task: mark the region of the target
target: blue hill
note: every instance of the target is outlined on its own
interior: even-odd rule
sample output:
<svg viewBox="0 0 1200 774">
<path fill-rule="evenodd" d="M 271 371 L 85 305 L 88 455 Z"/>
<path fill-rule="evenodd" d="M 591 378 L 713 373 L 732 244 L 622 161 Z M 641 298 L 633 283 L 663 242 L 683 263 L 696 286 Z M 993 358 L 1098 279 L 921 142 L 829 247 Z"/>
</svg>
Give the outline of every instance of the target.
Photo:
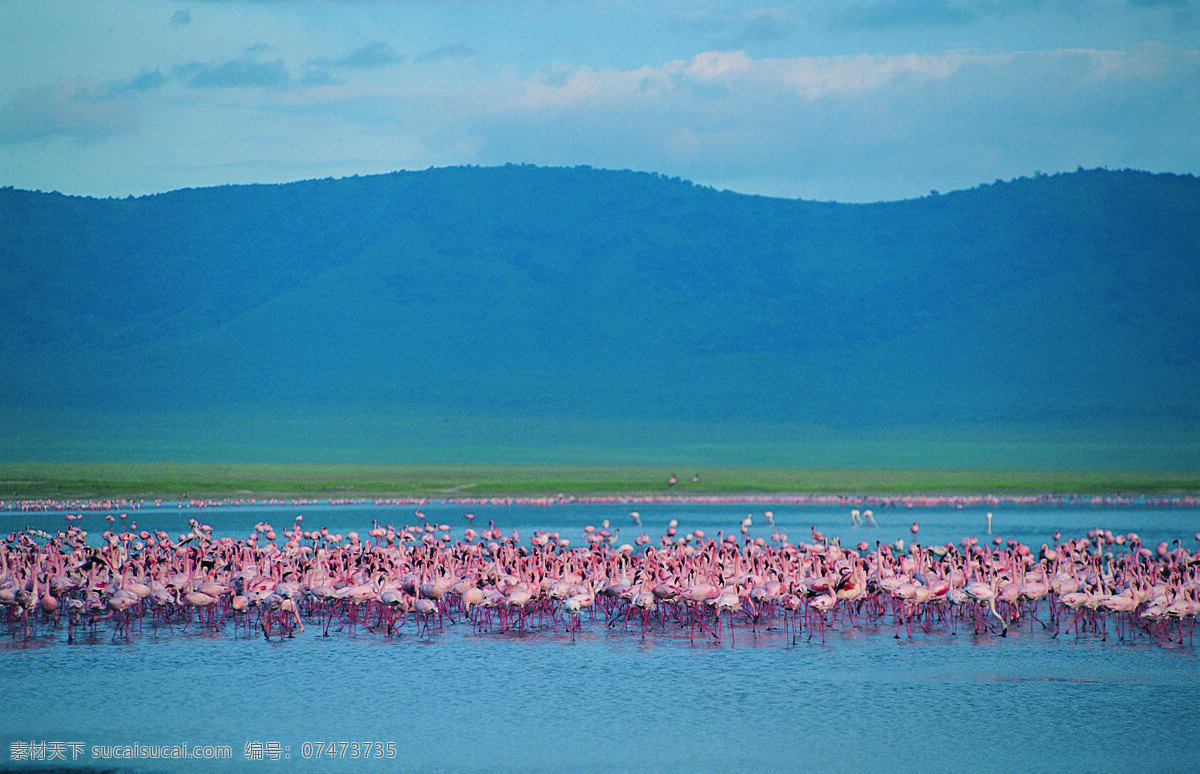
<svg viewBox="0 0 1200 774">
<path fill-rule="evenodd" d="M 1097 170 L 1008 181 L 912 201 L 853 205 L 748 197 L 645 173 L 512 166 L 443 169 L 272 186 L 227 186 L 115 201 L 0 189 L 0 434 L 0 459 L 293 459 L 347 461 L 691 460 L 796 464 L 959 464 L 1200 468 L 1200 182 L 1195 177 Z"/>
</svg>

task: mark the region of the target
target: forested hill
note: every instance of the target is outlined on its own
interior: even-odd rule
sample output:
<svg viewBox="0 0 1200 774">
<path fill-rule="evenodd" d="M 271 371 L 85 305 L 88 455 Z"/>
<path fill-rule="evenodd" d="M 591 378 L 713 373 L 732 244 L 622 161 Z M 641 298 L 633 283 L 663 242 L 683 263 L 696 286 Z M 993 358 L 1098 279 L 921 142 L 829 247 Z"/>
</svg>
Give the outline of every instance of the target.
<svg viewBox="0 0 1200 774">
<path fill-rule="evenodd" d="M 1069 433 L 1080 426 L 1200 428 L 1200 180 L 1191 176 L 1098 170 L 1022 179 L 902 202 L 852 205 L 744 196 L 645 173 L 513 166 L 498 168 L 450 168 L 335 180 L 183 190 L 148 197 L 106 200 L 0 189 L 0 408 L 7 417 L 73 415 L 153 418 L 154 412 L 251 413 L 265 423 L 302 414 L 318 424 L 323 414 L 504 420 L 778 423 L 837 429 L 1018 425 Z"/>
</svg>

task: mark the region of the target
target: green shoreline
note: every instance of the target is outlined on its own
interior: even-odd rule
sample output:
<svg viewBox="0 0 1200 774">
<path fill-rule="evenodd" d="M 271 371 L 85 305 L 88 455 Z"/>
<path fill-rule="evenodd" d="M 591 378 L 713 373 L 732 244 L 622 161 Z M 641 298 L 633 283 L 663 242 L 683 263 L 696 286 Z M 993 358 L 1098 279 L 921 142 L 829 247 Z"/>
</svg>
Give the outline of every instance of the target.
<svg viewBox="0 0 1200 774">
<path fill-rule="evenodd" d="M 131 463 L 0 463 L 0 500 L 79 498 L 139 498 L 342 497 L 484 497 L 574 495 L 598 496 L 824 494 L 1108 494 L 1179 495 L 1200 493 L 1200 471 L 1074 471 L 1048 470 L 819 468 L 708 466 L 580 465 L 373 465 Z M 667 486 L 671 475 L 677 478 L 675 486 Z"/>
</svg>

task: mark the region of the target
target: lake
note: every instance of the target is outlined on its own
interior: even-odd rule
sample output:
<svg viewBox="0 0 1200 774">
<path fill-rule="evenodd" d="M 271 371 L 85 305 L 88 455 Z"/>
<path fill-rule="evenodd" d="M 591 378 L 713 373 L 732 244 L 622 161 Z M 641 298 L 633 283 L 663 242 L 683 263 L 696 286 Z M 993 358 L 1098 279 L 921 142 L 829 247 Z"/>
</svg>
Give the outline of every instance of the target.
<svg viewBox="0 0 1200 774">
<path fill-rule="evenodd" d="M 226 624 L 218 633 L 144 628 L 124 641 L 103 627 L 68 644 L 65 628 L 0 638 L 2 767 L 138 771 L 843 771 L 1195 771 L 1200 755 L 1200 650 L 1188 640 L 1160 643 L 1144 636 L 1124 640 L 1064 630 L 1057 638 L 1029 623 L 1009 629 L 1008 636 L 942 628 L 896 632 L 889 623 L 835 621 L 821 637 L 744 627 L 719 642 L 675 627 L 629 628 L 586 617 L 575 637 L 550 626 L 522 632 L 477 631 L 462 622 L 421 633 L 410 623 L 391 639 L 365 630 L 322 633 L 314 624 L 292 639 L 270 642 Z M 467 525 L 519 531 L 522 540 L 541 528 L 581 544 L 584 527 L 609 521 L 623 543 L 644 531 L 656 541 L 673 518 L 681 530 L 734 533 L 750 515 L 750 535 L 768 539 L 777 527 L 793 541 L 808 540 L 813 527 L 844 543 L 911 540 L 914 521 L 923 545 L 999 536 L 1038 547 L 1060 529 L 1065 540 L 1096 528 L 1139 533 L 1145 545 L 1178 539 L 1194 550 L 1200 510 L 1192 501 L 1161 508 L 1138 498 L 1109 503 L 1080 500 L 898 502 L 613 502 L 510 505 L 439 501 L 391 504 L 314 502 L 187 507 L 172 503 L 89 511 L 73 522 L 96 536 L 125 520 L 141 529 L 185 533 L 190 517 L 212 526 L 214 536 L 246 537 L 263 520 L 281 531 L 302 513 L 304 528 L 366 533 L 373 523 L 386 524 L 446 523 L 457 537 Z M 125 745 L 185 747 L 188 753 L 229 753 L 229 759 L 101 759 Z M 10 529 L 63 529 L 63 512 L 0 512 Z M 879 527 L 851 527 L 850 508 L 872 508 Z M 33 742 L 64 757 L 54 764 L 29 762 Z"/>
</svg>

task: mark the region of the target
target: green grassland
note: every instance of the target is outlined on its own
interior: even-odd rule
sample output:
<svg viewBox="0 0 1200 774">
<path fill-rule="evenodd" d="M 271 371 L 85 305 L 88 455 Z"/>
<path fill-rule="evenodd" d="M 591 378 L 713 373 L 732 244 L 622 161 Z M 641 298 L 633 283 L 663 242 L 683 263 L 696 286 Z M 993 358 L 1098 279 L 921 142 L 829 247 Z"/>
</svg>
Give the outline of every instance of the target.
<svg viewBox="0 0 1200 774">
<path fill-rule="evenodd" d="M 395 496 L 461 497 L 567 495 L 674 495 L 824 493 L 936 494 L 974 493 L 1123 494 L 1200 493 L 1200 472 L 1143 472 L 956 469 L 803 468 L 706 466 L 672 468 L 659 465 L 336 465 L 155 463 L 0 463 L 0 499 L 79 498 L 177 498 L 295 496 L 324 497 Z M 678 484 L 668 487 L 669 476 L 676 475 Z"/>
</svg>

